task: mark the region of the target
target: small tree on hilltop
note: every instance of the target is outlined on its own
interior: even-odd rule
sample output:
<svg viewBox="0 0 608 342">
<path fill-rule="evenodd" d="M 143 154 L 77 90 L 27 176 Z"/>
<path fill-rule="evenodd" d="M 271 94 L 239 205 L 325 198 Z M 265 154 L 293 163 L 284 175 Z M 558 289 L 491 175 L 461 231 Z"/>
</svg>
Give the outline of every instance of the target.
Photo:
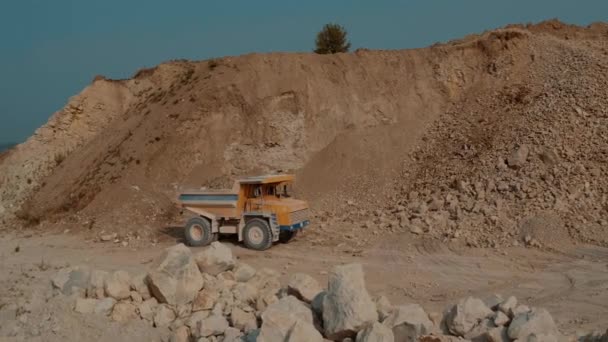
<svg viewBox="0 0 608 342">
<path fill-rule="evenodd" d="M 346 37 L 348 32 L 341 26 L 337 24 L 326 24 L 321 31 L 317 34 L 316 39 L 316 48 L 313 52 L 320 54 L 330 54 L 344 52 L 348 52 L 350 45 Z"/>
</svg>

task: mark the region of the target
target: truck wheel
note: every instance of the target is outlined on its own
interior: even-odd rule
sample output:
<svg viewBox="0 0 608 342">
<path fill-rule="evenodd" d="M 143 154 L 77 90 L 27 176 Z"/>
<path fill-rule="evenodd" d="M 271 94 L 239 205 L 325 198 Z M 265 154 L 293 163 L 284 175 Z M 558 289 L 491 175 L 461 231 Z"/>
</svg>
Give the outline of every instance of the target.
<svg viewBox="0 0 608 342">
<path fill-rule="evenodd" d="M 212 231 L 211 224 L 209 220 L 201 217 L 194 217 L 188 221 L 185 227 L 185 238 L 188 245 L 196 247 L 201 246 L 205 246 L 216 240 L 216 235 L 218 234 L 213 234 Z"/>
<path fill-rule="evenodd" d="M 283 243 L 287 243 L 298 235 L 298 230 L 289 231 L 283 230 L 281 230 L 279 236 L 279 242 Z"/>
<path fill-rule="evenodd" d="M 256 250 L 265 250 L 272 246 L 272 235 L 271 228 L 265 220 L 257 218 L 255 218 L 248 221 L 244 228 L 243 233 L 243 238 L 245 246 L 248 248 Z"/>
</svg>

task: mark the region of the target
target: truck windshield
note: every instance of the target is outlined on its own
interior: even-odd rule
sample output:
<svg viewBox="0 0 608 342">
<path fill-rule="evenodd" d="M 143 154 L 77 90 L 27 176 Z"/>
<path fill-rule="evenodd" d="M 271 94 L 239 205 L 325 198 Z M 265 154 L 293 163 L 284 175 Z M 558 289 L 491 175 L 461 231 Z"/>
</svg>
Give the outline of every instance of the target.
<svg viewBox="0 0 608 342">
<path fill-rule="evenodd" d="M 291 197 L 291 186 L 287 184 L 281 184 L 276 187 L 276 193 L 278 197 Z"/>
</svg>

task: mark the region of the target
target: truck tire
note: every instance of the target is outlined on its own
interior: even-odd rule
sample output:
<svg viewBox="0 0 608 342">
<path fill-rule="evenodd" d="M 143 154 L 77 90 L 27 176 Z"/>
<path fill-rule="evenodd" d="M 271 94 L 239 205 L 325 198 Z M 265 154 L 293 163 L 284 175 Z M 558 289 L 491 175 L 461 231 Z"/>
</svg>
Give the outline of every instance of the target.
<svg viewBox="0 0 608 342">
<path fill-rule="evenodd" d="M 247 222 L 243 230 L 243 240 L 246 247 L 251 249 L 260 251 L 268 249 L 272 246 L 272 233 L 271 229 L 269 225 L 265 220 L 258 218 L 253 218 Z"/>
<path fill-rule="evenodd" d="M 297 236 L 298 232 L 298 230 L 289 231 L 283 230 L 281 230 L 279 236 L 279 242 L 283 243 L 287 243 Z"/>
<path fill-rule="evenodd" d="M 196 247 L 201 246 L 205 246 L 216 240 L 216 234 L 212 233 L 211 223 L 208 219 L 201 217 L 194 217 L 189 220 L 186 225 L 184 230 L 186 242 L 190 246 Z"/>
</svg>

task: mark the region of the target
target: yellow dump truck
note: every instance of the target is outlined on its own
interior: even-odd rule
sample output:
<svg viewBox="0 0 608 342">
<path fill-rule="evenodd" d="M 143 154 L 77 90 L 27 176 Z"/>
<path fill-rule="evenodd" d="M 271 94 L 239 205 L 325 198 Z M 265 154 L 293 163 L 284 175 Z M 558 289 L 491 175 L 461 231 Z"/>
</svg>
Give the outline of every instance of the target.
<svg viewBox="0 0 608 342">
<path fill-rule="evenodd" d="M 276 241 L 286 242 L 293 238 L 298 231 L 310 224 L 310 211 L 306 201 L 291 198 L 291 186 L 295 177 L 291 175 L 280 174 L 244 178 L 235 181 L 231 190 L 188 190 L 181 193 L 178 200 L 183 208 L 195 215 L 185 225 L 185 239 L 190 246 L 202 246 L 207 245 L 216 240 L 220 234 L 238 234 L 238 240 L 243 241 L 246 247 L 257 250 L 266 250 Z"/>
</svg>

